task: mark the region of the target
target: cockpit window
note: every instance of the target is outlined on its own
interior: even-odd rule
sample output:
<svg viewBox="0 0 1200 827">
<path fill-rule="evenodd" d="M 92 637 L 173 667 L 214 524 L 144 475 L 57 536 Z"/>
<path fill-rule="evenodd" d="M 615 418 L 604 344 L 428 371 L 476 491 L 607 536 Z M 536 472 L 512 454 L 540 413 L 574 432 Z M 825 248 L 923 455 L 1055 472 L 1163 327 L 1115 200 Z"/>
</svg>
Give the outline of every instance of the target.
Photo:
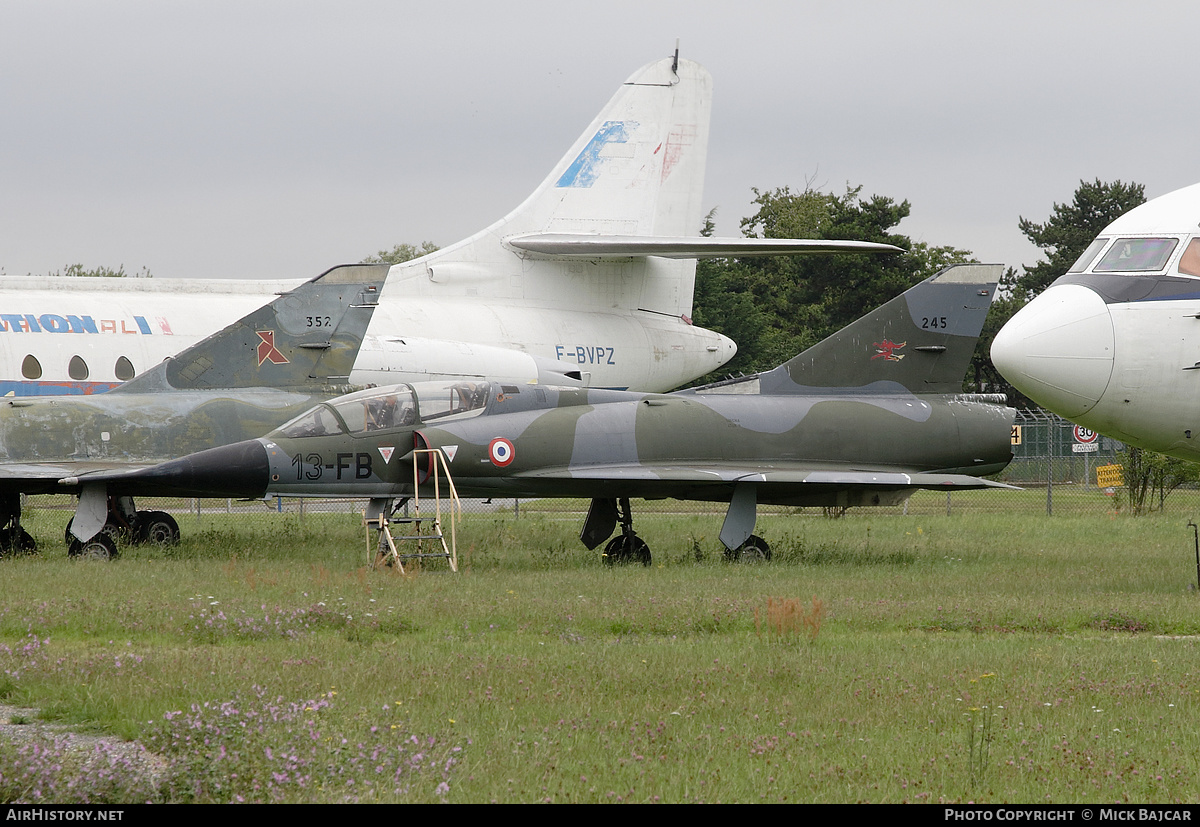
<svg viewBox="0 0 1200 827">
<path fill-rule="evenodd" d="M 372 431 L 412 426 L 417 418 L 412 392 L 406 387 L 388 387 L 372 393 L 358 393 L 332 404 L 351 433 L 357 434 Z"/>
<path fill-rule="evenodd" d="M 361 435 L 384 430 L 414 427 L 420 421 L 456 416 L 472 416 L 483 412 L 487 405 L 493 388 L 506 394 L 520 392 L 517 387 L 493 386 L 487 382 L 460 381 L 455 383 L 439 382 L 420 383 L 414 387 L 406 384 L 359 391 L 315 407 L 280 428 L 282 436 L 293 438 L 347 433 Z"/>
<path fill-rule="evenodd" d="M 1179 262 L 1178 270 L 1181 274 L 1200 277 L 1200 238 L 1193 238 L 1189 242 L 1182 255 Z"/>
<path fill-rule="evenodd" d="M 453 384 L 439 383 L 423 383 L 416 386 L 423 421 L 456 415 L 481 412 L 486 407 L 492 386 L 486 382 L 458 382 Z"/>
<path fill-rule="evenodd" d="M 1176 238 L 1119 238 L 1095 267 L 1093 272 L 1157 272 L 1163 268 L 1178 243 Z"/>
<path fill-rule="evenodd" d="M 291 438 L 309 437 L 341 434 L 343 431 L 333 411 L 324 405 L 320 405 L 306 412 L 280 428 L 281 435 Z"/>
<path fill-rule="evenodd" d="M 1069 269 L 1068 272 L 1073 273 L 1083 272 L 1091 263 L 1096 257 L 1104 246 L 1109 242 L 1110 238 L 1097 238 L 1091 243 L 1083 253 Z"/>
</svg>

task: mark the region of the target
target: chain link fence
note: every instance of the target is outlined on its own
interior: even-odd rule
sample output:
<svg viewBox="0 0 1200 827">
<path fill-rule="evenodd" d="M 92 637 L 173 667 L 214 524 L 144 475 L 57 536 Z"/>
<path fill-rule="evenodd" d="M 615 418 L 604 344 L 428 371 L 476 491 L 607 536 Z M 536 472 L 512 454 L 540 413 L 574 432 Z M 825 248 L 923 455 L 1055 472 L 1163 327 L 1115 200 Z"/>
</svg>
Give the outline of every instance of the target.
<svg viewBox="0 0 1200 827">
<path fill-rule="evenodd" d="M 849 513 L 912 515 L 995 513 L 1061 516 L 1116 516 L 1130 513 L 1128 498 L 1119 476 L 1124 444 L 1081 428 L 1053 414 L 1040 410 L 1019 410 L 1013 429 L 1014 460 L 996 479 L 1019 488 L 955 492 L 918 491 L 905 503 L 895 506 L 850 509 Z M 360 517 L 367 500 L 326 500 L 274 499 L 258 501 L 138 498 L 138 509 L 167 511 L 174 517 L 185 534 L 232 527 L 248 515 L 287 515 L 303 524 L 307 518 L 316 519 L 335 514 Z M 463 500 L 463 514 L 513 519 L 533 513 L 583 520 L 589 504 L 587 499 L 495 500 Z M 36 527 L 43 539 L 64 529 L 76 505 L 73 497 L 45 495 L 26 498 L 22 520 Z M 634 514 L 691 514 L 723 517 L 727 504 L 667 500 L 633 501 Z M 1183 487 L 1152 503 L 1153 509 L 1189 518 L 1200 510 L 1200 489 Z M 759 515 L 822 514 L 833 510 L 760 505 Z"/>
</svg>

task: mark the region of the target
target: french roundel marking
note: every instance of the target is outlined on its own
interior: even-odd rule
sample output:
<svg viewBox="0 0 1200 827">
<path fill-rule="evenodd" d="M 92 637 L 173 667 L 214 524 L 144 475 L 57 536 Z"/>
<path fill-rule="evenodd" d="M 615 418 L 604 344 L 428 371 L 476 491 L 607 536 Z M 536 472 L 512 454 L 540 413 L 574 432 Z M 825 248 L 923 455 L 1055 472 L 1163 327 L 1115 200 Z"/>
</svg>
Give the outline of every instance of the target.
<svg viewBox="0 0 1200 827">
<path fill-rule="evenodd" d="M 511 442 L 507 439 L 501 437 L 493 439 L 489 445 L 489 457 L 492 463 L 498 467 L 503 467 L 507 466 L 512 462 L 515 455 L 515 451 Z"/>
</svg>

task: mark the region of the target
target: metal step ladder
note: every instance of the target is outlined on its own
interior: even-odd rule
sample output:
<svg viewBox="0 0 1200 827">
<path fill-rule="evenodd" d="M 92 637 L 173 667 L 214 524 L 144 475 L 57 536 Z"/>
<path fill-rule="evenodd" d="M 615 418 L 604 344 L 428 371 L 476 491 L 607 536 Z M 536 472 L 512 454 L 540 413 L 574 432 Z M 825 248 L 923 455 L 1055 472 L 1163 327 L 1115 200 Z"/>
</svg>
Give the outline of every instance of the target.
<svg viewBox="0 0 1200 827">
<path fill-rule="evenodd" d="M 413 496 L 396 501 L 394 507 L 392 499 L 372 499 L 368 509 L 362 512 L 367 534 L 367 545 L 372 569 L 384 565 L 395 567 L 401 574 L 406 574 L 404 561 L 438 558 L 446 559 L 452 572 L 457 572 L 456 527 L 461 514 L 461 504 L 444 455 L 439 449 L 415 449 L 413 453 Z M 433 516 L 422 515 L 422 500 L 420 492 L 422 458 L 428 458 L 428 472 L 424 482 L 427 488 L 432 482 L 433 494 Z M 443 516 L 443 500 L 447 500 L 445 512 L 449 525 L 448 543 Z M 405 505 L 410 505 L 403 516 L 395 516 Z M 403 529 L 403 534 L 393 534 L 393 525 Z M 370 535 L 372 529 L 378 533 L 374 544 Z"/>
</svg>

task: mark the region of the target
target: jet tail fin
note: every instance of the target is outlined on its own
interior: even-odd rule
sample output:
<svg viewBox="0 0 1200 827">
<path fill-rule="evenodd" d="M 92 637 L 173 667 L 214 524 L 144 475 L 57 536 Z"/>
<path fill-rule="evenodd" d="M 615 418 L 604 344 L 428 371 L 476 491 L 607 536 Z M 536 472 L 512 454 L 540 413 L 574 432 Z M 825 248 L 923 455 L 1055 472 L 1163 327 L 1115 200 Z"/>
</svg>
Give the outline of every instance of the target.
<svg viewBox="0 0 1200 827">
<path fill-rule="evenodd" d="M 507 232 L 600 232 L 607 234 L 686 236 L 698 234 L 701 220 L 701 201 L 711 105 L 711 76 L 696 62 L 669 58 L 646 65 L 627 80 L 533 194 L 506 218 Z"/>
<path fill-rule="evenodd" d="M 761 393 L 790 393 L 805 388 L 858 388 L 866 386 L 885 391 L 897 385 L 913 393 L 958 393 L 1003 271 L 1003 265 L 964 264 L 948 267 L 759 378 Z"/>
<path fill-rule="evenodd" d="M 573 308 L 585 304 L 625 310 L 643 309 L 675 316 L 691 313 L 695 261 L 648 258 L 644 250 L 622 251 L 621 261 L 589 269 L 591 277 L 581 281 L 582 268 L 508 242 L 517 239 L 600 237 L 671 238 L 697 236 L 702 222 L 702 195 L 711 105 L 711 75 L 696 62 L 668 57 L 641 68 L 627 80 L 534 192 L 508 215 L 476 235 L 409 263 L 397 265 L 401 278 L 426 279 L 448 293 L 477 284 L 482 274 L 503 273 L 490 288 L 498 299 L 535 295 L 541 300 Z M 518 257 L 519 280 L 513 281 L 514 257 Z M 615 293 L 613 284 L 630 284 Z M 614 254 L 601 250 L 601 259 Z"/>
<path fill-rule="evenodd" d="M 134 393 L 161 390 L 203 390 L 260 387 L 285 388 L 305 388 L 346 385 L 389 268 L 384 264 L 338 266 L 280 296 L 259 309 L 123 385 L 110 393 Z"/>
</svg>

